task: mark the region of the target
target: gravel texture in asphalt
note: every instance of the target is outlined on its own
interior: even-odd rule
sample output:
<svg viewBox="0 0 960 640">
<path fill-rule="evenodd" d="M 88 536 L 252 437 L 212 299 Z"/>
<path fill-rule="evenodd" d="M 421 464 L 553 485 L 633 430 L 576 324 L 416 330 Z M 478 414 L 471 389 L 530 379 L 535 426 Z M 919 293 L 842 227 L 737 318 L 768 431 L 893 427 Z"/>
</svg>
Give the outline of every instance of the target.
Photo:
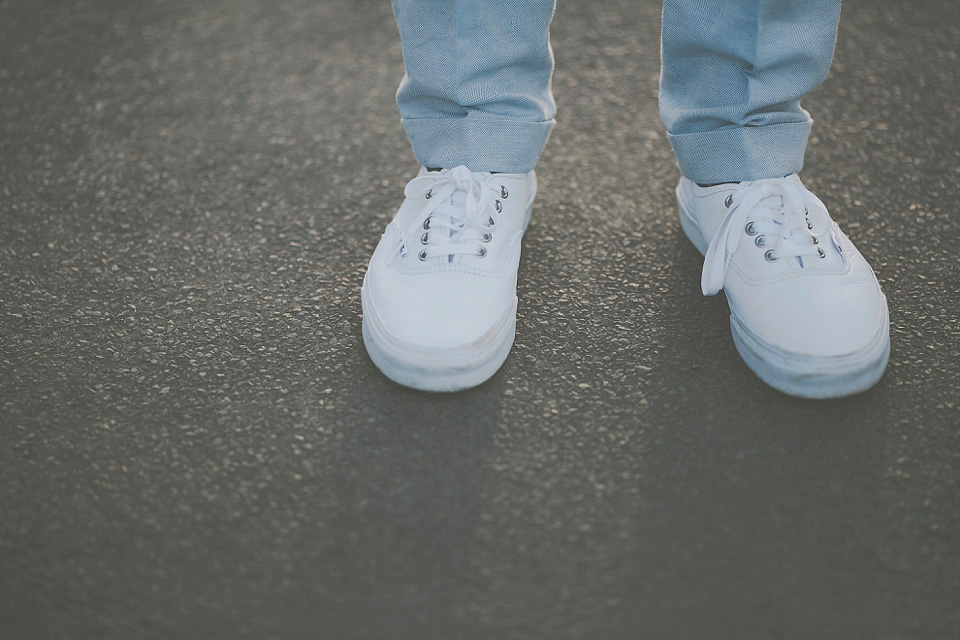
<svg viewBox="0 0 960 640">
<path fill-rule="evenodd" d="M 0 0 L 0 636 L 14 640 L 88 638 L 423 639 L 820 638 L 885 640 L 960 638 L 960 214 L 960 4 L 940 0 L 847 2 L 831 76 L 804 104 L 816 119 L 803 177 L 872 264 L 889 299 L 893 348 L 888 371 L 873 391 L 828 403 L 795 400 L 766 387 L 740 362 L 730 336 L 726 301 L 699 295 L 700 257 L 678 227 L 673 189 L 679 176 L 656 109 L 660 5 L 652 1 L 561 1 L 554 24 L 558 124 L 538 167 L 540 193 L 524 246 L 517 345 L 501 371 L 485 385 L 457 395 L 428 395 L 392 385 L 371 364 L 361 343 L 359 290 L 367 260 L 416 170 L 393 98 L 404 68 L 388 1 L 307 0 Z"/>
</svg>

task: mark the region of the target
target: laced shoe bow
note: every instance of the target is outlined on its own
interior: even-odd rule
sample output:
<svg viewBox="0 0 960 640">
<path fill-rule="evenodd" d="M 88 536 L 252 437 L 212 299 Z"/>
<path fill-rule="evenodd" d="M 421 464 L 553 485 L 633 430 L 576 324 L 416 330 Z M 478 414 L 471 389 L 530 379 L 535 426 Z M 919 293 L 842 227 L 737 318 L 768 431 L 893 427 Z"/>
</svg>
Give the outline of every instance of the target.
<svg viewBox="0 0 960 640">
<path fill-rule="evenodd" d="M 721 290 L 733 256 L 739 246 L 743 235 L 757 236 L 757 246 L 769 246 L 763 257 L 770 263 L 785 258 L 796 258 L 802 268 L 806 257 L 823 259 L 826 255 L 820 241 L 823 236 L 833 231 L 826 207 L 816 196 L 804 188 L 786 179 L 768 179 L 747 183 L 724 202 L 729 211 L 709 244 L 702 273 L 701 286 L 704 295 L 715 295 Z M 839 247 L 834 238 L 834 246 Z"/>
<path fill-rule="evenodd" d="M 485 244 L 491 241 L 493 231 L 499 221 L 503 206 L 500 199 L 508 197 L 506 188 L 493 185 L 489 180 L 490 174 L 471 172 L 464 165 L 441 172 L 430 172 L 415 178 L 408 183 L 404 191 L 406 198 L 417 199 L 424 198 L 428 202 L 417 217 L 417 223 L 409 228 L 404 236 L 407 240 L 400 247 L 401 254 L 406 255 L 408 241 L 418 233 L 421 247 L 417 255 L 422 262 L 436 257 L 452 263 L 457 255 L 474 255 L 481 258 L 487 255 Z"/>
</svg>

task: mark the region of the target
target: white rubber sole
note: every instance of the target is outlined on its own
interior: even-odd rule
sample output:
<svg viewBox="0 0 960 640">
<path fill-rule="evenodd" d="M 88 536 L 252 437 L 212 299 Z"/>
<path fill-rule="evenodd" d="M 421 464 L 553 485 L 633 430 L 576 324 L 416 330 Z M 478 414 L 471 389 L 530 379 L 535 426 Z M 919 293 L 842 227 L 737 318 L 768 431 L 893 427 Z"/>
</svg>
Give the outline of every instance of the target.
<svg viewBox="0 0 960 640">
<path fill-rule="evenodd" d="M 440 350 L 401 344 L 387 334 L 378 321 L 371 319 L 376 316 L 367 302 L 362 324 L 363 341 L 368 354 L 372 361 L 385 376 L 398 384 L 420 390 L 434 392 L 455 392 L 476 386 L 486 381 L 498 371 L 508 356 L 515 339 L 517 298 L 497 325 L 477 342 L 457 348 Z"/>
<path fill-rule="evenodd" d="M 730 319 L 731 331 L 737 351 L 750 369 L 766 384 L 791 396 L 812 399 L 840 398 L 866 391 L 879 381 L 885 370 L 890 355 L 889 322 L 886 300 L 884 296 L 884 316 L 878 332 L 864 348 L 852 353 L 834 357 L 820 357 L 788 352 L 764 341 L 750 331 L 732 313 Z M 688 238 L 703 255 L 710 244 L 701 234 L 684 200 L 682 191 L 678 186 L 677 195 L 681 226 Z"/>
<path fill-rule="evenodd" d="M 786 394 L 802 398 L 817 399 L 839 398 L 856 394 L 867 390 L 879 381 L 883 374 L 889 358 L 890 348 L 887 313 L 885 309 L 880 329 L 871 342 L 864 348 L 856 352 L 836 357 L 804 357 L 780 350 L 753 335 L 732 314 L 730 319 L 731 329 L 736 348 L 746 364 L 759 378 L 772 387 Z"/>
</svg>

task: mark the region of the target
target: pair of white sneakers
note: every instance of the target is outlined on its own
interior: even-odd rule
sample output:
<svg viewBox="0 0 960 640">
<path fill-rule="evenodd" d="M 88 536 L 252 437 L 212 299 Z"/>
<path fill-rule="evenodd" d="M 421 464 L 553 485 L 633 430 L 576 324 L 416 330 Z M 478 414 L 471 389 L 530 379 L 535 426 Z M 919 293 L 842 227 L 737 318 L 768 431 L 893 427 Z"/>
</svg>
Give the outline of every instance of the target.
<svg viewBox="0 0 960 640">
<path fill-rule="evenodd" d="M 725 290 L 734 342 L 745 363 L 766 383 L 788 394 L 808 398 L 840 397 L 863 391 L 879 381 L 890 353 L 887 302 L 869 265 L 829 215 L 825 206 L 794 175 L 783 178 L 702 187 L 683 177 L 677 188 L 681 226 L 705 258 L 701 286 L 705 296 Z M 517 300 L 516 287 L 522 236 L 528 224 L 537 187 L 535 174 L 496 174 L 472 172 L 464 166 L 438 171 L 423 169 L 405 188 L 406 199 L 384 234 L 371 258 L 362 288 L 363 339 L 371 359 L 387 377 L 403 385 L 429 391 L 455 391 L 478 385 L 493 375 L 507 357 L 515 337 Z"/>
</svg>

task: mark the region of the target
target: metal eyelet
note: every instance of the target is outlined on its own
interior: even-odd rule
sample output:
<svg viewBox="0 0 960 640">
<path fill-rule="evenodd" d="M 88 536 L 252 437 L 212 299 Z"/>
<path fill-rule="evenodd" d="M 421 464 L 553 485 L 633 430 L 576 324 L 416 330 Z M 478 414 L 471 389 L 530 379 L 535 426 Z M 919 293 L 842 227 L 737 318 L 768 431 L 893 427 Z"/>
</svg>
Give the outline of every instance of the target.
<svg viewBox="0 0 960 640">
<path fill-rule="evenodd" d="M 507 189 L 504 185 L 501 185 L 500 190 L 501 197 L 506 200 L 509 196 L 509 193 Z"/>
<path fill-rule="evenodd" d="M 496 225 L 496 222 L 492 217 L 488 217 L 488 220 L 485 226 L 492 228 Z"/>
<path fill-rule="evenodd" d="M 502 212 L 502 204 L 500 200 L 496 200 L 495 203 L 495 208 L 498 213 Z"/>
<path fill-rule="evenodd" d="M 490 242 L 492 239 L 492 234 L 490 233 L 484 233 L 481 238 L 482 243 L 483 242 Z"/>
<path fill-rule="evenodd" d="M 806 222 L 807 227 L 810 231 L 811 230 L 813 229 L 813 225 L 809 219 L 807 219 Z"/>
<path fill-rule="evenodd" d="M 765 236 L 761 235 L 758 235 L 755 240 L 755 245 L 758 247 L 762 247 L 766 246 Z"/>
<path fill-rule="evenodd" d="M 425 199 L 431 199 L 432 197 L 432 189 L 429 189 L 425 196 Z"/>
<path fill-rule="evenodd" d="M 424 221 L 422 226 L 424 230 L 429 230 L 430 228 L 430 217 L 427 217 Z"/>
<path fill-rule="evenodd" d="M 746 224 L 744 228 L 745 233 L 749 236 L 753 236 L 757 234 L 754 222 L 751 221 Z"/>
<path fill-rule="evenodd" d="M 819 244 L 819 240 L 815 237 L 812 237 L 813 243 L 814 245 L 818 245 Z"/>
<path fill-rule="evenodd" d="M 731 206 L 732 206 L 733 200 L 733 194 L 731 194 L 727 196 L 728 197 L 724 200 L 724 204 L 727 209 Z"/>
<path fill-rule="evenodd" d="M 764 257 L 768 262 L 775 262 L 779 259 L 773 255 L 774 251 L 772 249 L 765 252 Z"/>
<path fill-rule="evenodd" d="M 818 247 L 818 252 L 819 256 L 821 259 L 825 258 L 825 252 L 822 250 L 823 249 Z"/>
<path fill-rule="evenodd" d="M 427 251 L 425 250 L 421 250 L 423 251 L 419 252 L 418 257 L 421 261 L 424 261 L 428 259 Z"/>
<path fill-rule="evenodd" d="M 424 232 L 421 237 L 420 240 L 421 244 L 426 245 L 428 242 L 428 232 Z"/>
<path fill-rule="evenodd" d="M 486 256 L 487 255 L 487 251 L 485 247 L 481 245 L 480 245 L 475 255 L 480 258 L 482 258 Z"/>
</svg>

